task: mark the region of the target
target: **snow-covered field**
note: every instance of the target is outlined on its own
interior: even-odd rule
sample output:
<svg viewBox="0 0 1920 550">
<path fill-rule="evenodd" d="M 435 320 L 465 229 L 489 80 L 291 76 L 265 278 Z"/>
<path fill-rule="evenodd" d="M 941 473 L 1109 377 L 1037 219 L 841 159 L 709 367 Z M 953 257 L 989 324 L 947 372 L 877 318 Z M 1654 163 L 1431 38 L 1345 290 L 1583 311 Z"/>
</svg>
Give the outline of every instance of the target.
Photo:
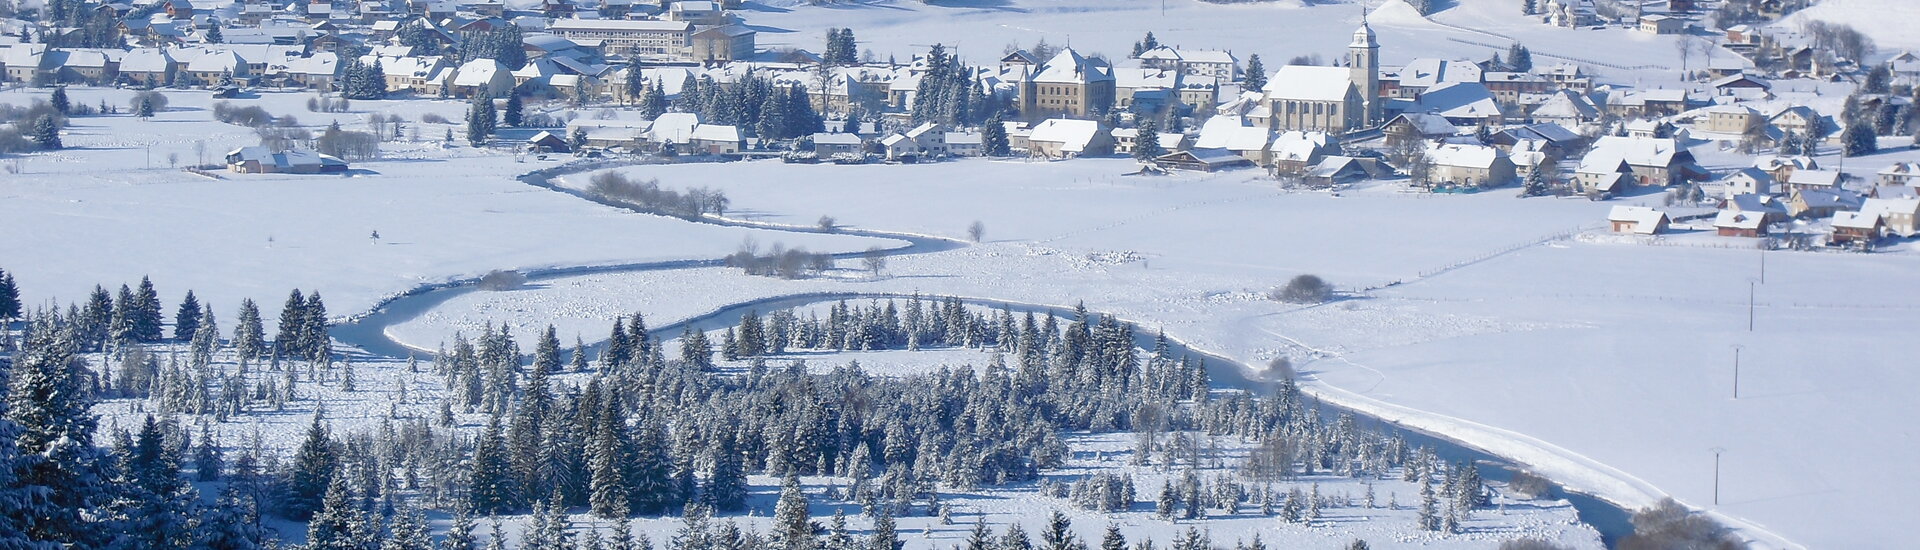
<svg viewBox="0 0 1920 550">
<path fill-rule="evenodd" d="M 1077 299 L 1255 365 L 1285 353 L 1326 398 L 1452 435 L 1539 468 L 1561 481 L 1635 507 L 1667 494 L 1745 522 L 1803 544 L 1854 544 L 1888 535 L 1839 518 L 1887 520 L 1904 488 L 1920 490 L 1920 477 L 1900 475 L 1888 462 L 1905 453 L 1880 420 L 1920 413 L 1900 390 L 1920 381 L 1887 352 L 1920 305 L 1912 286 L 1920 255 L 1768 252 L 1767 285 L 1756 285 L 1756 332 L 1746 333 L 1746 281 L 1758 277 L 1761 254 L 1742 239 L 1701 237 L 1664 246 L 1623 243 L 1607 235 L 1552 239 L 1603 217 L 1609 202 L 1515 198 L 1507 192 L 1420 198 L 1381 184 L 1332 197 L 1317 193 L 1283 193 L 1242 173 L 1121 178 L 1126 161 L 1079 160 L 1052 164 L 983 161 L 911 166 L 794 166 L 775 163 L 631 168 L 631 173 L 668 181 L 717 181 L 721 172 L 742 216 L 796 223 L 826 213 L 854 226 L 960 236 L 971 219 L 984 220 L 988 244 L 943 253 L 891 258 L 884 276 L 791 281 L 746 276 L 725 268 L 567 277 L 518 293 L 468 293 L 395 330 L 403 340 L 430 348 L 457 328 L 488 322 L 531 323 L 596 307 L 584 333 L 591 342 L 612 315 L 628 311 L 702 313 L 721 303 L 812 292 L 948 293 L 1069 306 Z M 1304 271 L 1320 274 L 1349 290 L 1403 282 L 1314 309 L 1287 307 L 1262 299 L 1263 290 Z M 1731 400 L 1732 344 L 1743 344 L 1743 398 Z M 1724 448 L 1720 506 L 1712 506 L 1712 452 Z M 811 171 L 805 186 L 765 175 Z"/>
<path fill-rule="evenodd" d="M 320 290 L 335 315 L 364 312 L 382 298 L 422 285 L 475 277 L 494 270 L 720 258 L 748 239 L 840 252 L 898 244 L 893 241 L 849 236 L 797 234 L 689 223 L 657 216 L 640 216 L 518 183 L 513 176 L 557 163 L 440 144 L 441 125 L 427 125 L 422 143 L 403 140 L 384 144 L 386 159 L 356 163 L 348 175 L 273 175 L 217 173 L 211 178 L 169 168 L 168 155 L 178 155 L 181 166 L 197 163 L 196 141 L 205 141 L 207 162 L 216 163 L 233 147 L 258 143 L 251 129 L 211 121 L 207 92 L 169 92 L 173 108 L 147 122 L 123 113 L 130 91 L 74 88 L 69 92 L 76 104 L 121 104 L 123 114 L 75 118 L 62 138 L 70 149 L 21 157 L 22 173 L 0 178 L 0 234 L 15 236 L 0 241 L 0 263 L 18 279 L 32 305 L 80 301 L 96 282 L 111 287 L 151 275 L 165 303 L 174 304 L 190 289 L 229 319 L 242 298 L 254 298 L 270 316 L 290 289 Z M 335 118 L 349 129 L 364 128 L 367 114 L 401 114 L 412 126 L 428 111 L 459 121 L 463 107 L 458 101 L 355 102 L 356 113 L 333 115 L 305 112 L 306 94 L 288 93 L 232 102 L 262 105 L 270 114 L 295 116 L 317 131 Z M 47 91 L 14 90 L 0 93 L 0 102 L 24 106 Z"/>
<path fill-rule="evenodd" d="M 1242 60 L 1258 53 L 1271 71 L 1294 56 L 1318 56 L 1327 63 L 1341 60 L 1361 17 L 1363 2 L 1280 1 L 1220 4 L 1183 0 L 1155 0 L 972 0 L 929 2 L 913 0 L 853 0 L 816 5 L 774 6 L 752 2 L 741 12 L 763 46 L 786 46 L 820 51 L 828 28 L 853 28 L 862 48 L 881 60 L 923 54 L 932 43 L 942 42 L 969 63 L 995 63 L 1010 43 L 1026 48 L 1041 40 L 1119 61 L 1148 30 L 1163 44 L 1186 48 L 1230 50 Z M 1365 0 L 1373 12 L 1367 17 L 1379 36 L 1383 64 L 1396 65 L 1427 57 L 1485 60 L 1517 40 L 1532 47 L 1538 64 L 1579 59 L 1588 71 L 1624 78 L 1627 84 L 1677 81 L 1681 62 L 1671 36 L 1657 36 L 1621 28 L 1573 31 L 1548 26 L 1522 14 L 1517 2 L 1505 0 L 1459 0 L 1425 20 L 1401 0 Z M 1635 73 L 1596 64 L 1624 67 L 1652 67 Z M 1594 49 L 1577 44 L 1601 44 L 1607 47 Z"/>
</svg>

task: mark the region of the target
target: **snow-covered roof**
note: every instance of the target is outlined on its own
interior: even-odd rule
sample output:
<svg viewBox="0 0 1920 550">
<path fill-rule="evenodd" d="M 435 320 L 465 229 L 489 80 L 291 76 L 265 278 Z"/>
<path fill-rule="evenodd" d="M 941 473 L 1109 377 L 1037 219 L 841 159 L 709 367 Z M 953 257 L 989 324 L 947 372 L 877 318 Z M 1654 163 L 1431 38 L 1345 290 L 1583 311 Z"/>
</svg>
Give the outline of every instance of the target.
<svg viewBox="0 0 1920 550">
<path fill-rule="evenodd" d="M 1796 190 L 1793 195 L 1799 203 L 1811 208 L 1828 208 L 1858 210 L 1863 204 L 1863 199 L 1858 195 L 1849 191 L 1838 189 L 1809 189 L 1805 190 Z"/>
<path fill-rule="evenodd" d="M 981 145 L 983 142 L 983 135 L 978 132 L 944 132 L 943 136 L 945 143 L 951 146 L 956 145 Z"/>
<path fill-rule="evenodd" d="M 686 143 L 700 124 L 698 115 L 693 113 L 676 113 L 663 113 L 650 125 L 647 133 L 650 139 L 658 142 L 675 143 Z"/>
<path fill-rule="evenodd" d="M 487 58 L 480 58 L 466 62 L 458 67 L 453 84 L 457 86 L 481 86 L 490 85 L 499 74 L 509 72 L 508 68 L 496 60 Z"/>
<path fill-rule="evenodd" d="M 1062 152 L 1082 152 L 1100 131 L 1100 127 L 1097 121 L 1055 118 L 1043 121 L 1033 129 L 1029 137 L 1030 142 L 1062 143 Z"/>
<path fill-rule="evenodd" d="M 1790 185 L 1801 186 L 1809 186 L 1832 187 L 1839 185 L 1842 173 L 1838 171 L 1834 171 L 1811 169 L 1795 169 L 1788 177 L 1786 183 Z"/>
<path fill-rule="evenodd" d="M 1551 93 L 1548 99 L 1535 109 L 1532 114 L 1537 118 L 1590 119 L 1598 118 L 1601 114 L 1599 109 L 1587 97 L 1569 89 L 1562 89 Z"/>
<path fill-rule="evenodd" d="M 1727 210 L 1722 210 L 1715 217 L 1714 226 L 1718 228 L 1743 229 L 1760 229 L 1768 217 L 1765 213 Z"/>
<path fill-rule="evenodd" d="M 1586 158 L 1604 160 L 1610 158 L 1620 160 L 1634 166 L 1669 166 L 1684 154 L 1689 161 L 1692 157 L 1671 138 L 1644 138 L 1613 136 L 1605 136 L 1596 141 Z M 1583 159 L 1583 167 L 1587 163 Z"/>
<path fill-rule="evenodd" d="M 1505 156 L 1504 152 L 1497 148 L 1483 145 L 1447 144 L 1432 148 L 1427 152 L 1428 158 L 1433 164 L 1440 166 L 1450 166 L 1483 169 L 1491 168 L 1497 160 Z"/>
<path fill-rule="evenodd" d="M 1882 217 L 1899 214 L 1912 216 L 1920 214 L 1920 199 L 1912 195 L 1895 198 L 1890 197 L 1870 198 L 1864 200 L 1860 208 L 1860 212 Z"/>
<path fill-rule="evenodd" d="M 1399 70 L 1399 82 L 1402 87 L 1433 87 L 1447 83 L 1480 82 L 1483 76 L 1481 67 L 1474 63 L 1460 60 L 1445 60 L 1434 58 L 1423 58 L 1415 60 Z"/>
<path fill-rule="evenodd" d="M 1616 205 L 1609 211 L 1608 222 L 1629 222 L 1634 224 L 1632 231 L 1639 234 L 1653 234 L 1657 229 L 1659 223 L 1666 218 L 1666 214 L 1658 210 L 1649 207 Z"/>
<path fill-rule="evenodd" d="M 1308 66 L 1291 65 L 1283 67 L 1270 77 L 1263 90 L 1269 99 L 1316 101 L 1342 101 L 1353 88 L 1349 69 L 1338 67 Z"/>
<path fill-rule="evenodd" d="M 743 141 L 737 126 L 729 125 L 700 124 L 694 128 L 688 138 L 692 140 L 734 142 Z"/>
<path fill-rule="evenodd" d="M 1274 156 L 1275 161 L 1307 162 L 1316 154 L 1328 146 L 1329 140 L 1325 133 L 1317 132 L 1288 131 L 1273 140 L 1268 149 Z"/>
<path fill-rule="evenodd" d="M 862 141 L 860 137 L 854 134 L 846 133 L 835 133 L 821 132 L 812 134 L 812 140 L 817 145 L 848 145 L 855 146 L 860 145 Z"/>
<path fill-rule="evenodd" d="M 568 18 L 556 20 L 549 24 L 547 29 L 554 31 L 581 30 L 643 31 L 691 31 L 693 23 L 685 21 L 640 20 L 590 19 Z"/>
<path fill-rule="evenodd" d="M 1228 133 L 1223 147 L 1232 151 L 1264 151 L 1272 141 L 1272 132 L 1264 127 L 1233 127 Z"/>
<path fill-rule="evenodd" d="M 1836 228 L 1867 230 L 1878 229 L 1882 224 L 1882 218 L 1877 215 L 1860 212 L 1842 211 L 1834 214 L 1831 225 Z"/>
<path fill-rule="evenodd" d="M 149 73 L 163 73 L 172 67 L 176 62 L 167 50 L 158 48 L 140 48 L 129 51 L 123 58 L 120 67 L 120 72 Z"/>
<path fill-rule="evenodd" d="M 1072 48 L 1064 48 L 1050 60 L 1046 62 L 1032 80 L 1036 82 L 1059 83 L 1077 83 L 1112 80 L 1111 68 L 1096 59 L 1084 57 Z"/>
<path fill-rule="evenodd" d="M 1787 209 L 1771 196 L 1760 194 L 1734 194 L 1726 200 L 1725 210 L 1744 212 L 1754 212 L 1780 214 L 1784 214 Z"/>
<path fill-rule="evenodd" d="M 1396 119 L 1406 121 L 1416 133 L 1422 136 L 1445 136 L 1457 134 L 1458 129 L 1442 115 L 1416 112 L 1399 114 Z"/>
<path fill-rule="evenodd" d="M 1460 82 L 1443 84 L 1430 89 L 1416 101 L 1413 111 L 1434 113 L 1450 118 L 1460 119 L 1464 118 L 1479 119 L 1499 116 L 1501 112 L 1499 104 L 1489 89 L 1479 82 Z"/>
</svg>

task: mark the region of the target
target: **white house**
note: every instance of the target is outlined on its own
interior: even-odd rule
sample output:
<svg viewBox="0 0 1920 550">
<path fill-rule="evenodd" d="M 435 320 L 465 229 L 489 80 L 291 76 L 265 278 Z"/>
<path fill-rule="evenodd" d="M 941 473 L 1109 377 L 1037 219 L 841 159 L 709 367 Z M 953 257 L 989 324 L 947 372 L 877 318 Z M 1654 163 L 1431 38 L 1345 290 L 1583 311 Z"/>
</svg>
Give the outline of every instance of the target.
<svg viewBox="0 0 1920 550">
<path fill-rule="evenodd" d="M 1027 138 L 1029 154 L 1047 158 L 1066 158 L 1084 155 L 1104 154 L 1111 149 L 1111 138 L 1109 132 L 1096 121 L 1057 118 L 1043 121 L 1033 128 Z"/>
<path fill-rule="evenodd" d="M 1769 195 L 1774 193 L 1774 179 L 1770 173 L 1754 168 L 1748 167 L 1735 172 L 1722 179 L 1723 197 L 1752 194 L 1759 195 Z"/>
<path fill-rule="evenodd" d="M 1651 235 L 1665 232 L 1669 224 L 1669 218 L 1665 213 L 1649 207 L 1616 205 L 1610 211 L 1608 218 L 1612 231 L 1616 233 L 1627 233 L 1645 235 Z"/>
</svg>

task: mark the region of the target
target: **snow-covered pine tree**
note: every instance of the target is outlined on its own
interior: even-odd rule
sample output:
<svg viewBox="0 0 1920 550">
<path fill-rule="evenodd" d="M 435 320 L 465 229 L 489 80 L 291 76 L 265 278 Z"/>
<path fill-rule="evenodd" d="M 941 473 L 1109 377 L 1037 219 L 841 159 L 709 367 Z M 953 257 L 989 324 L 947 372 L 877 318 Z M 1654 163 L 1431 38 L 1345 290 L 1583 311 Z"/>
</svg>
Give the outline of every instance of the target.
<svg viewBox="0 0 1920 550">
<path fill-rule="evenodd" d="M 1250 54 L 1244 71 L 1243 84 L 1243 89 L 1251 91 L 1263 90 L 1267 81 L 1266 69 L 1258 54 Z"/>
<path fill-rule="evenodd" d="M 508 127 L 520 127 L 523 122 L 523 103 L 518 93 L 509 93 L 502 114 L 503 124 Z"/>
<path fill-rule="evenodd" d="M 800 486 L 797 476 L 788 475 L 783 483 L 781 493 L 776 505 L 773 524 L 769 529 L 770 549 L 781 550 L 814 550 L 819 544 L 813 534 L 814 528 L 810 518 L 808 501 Z"/>
<path fill-rule="evenodd" d="M 322 506 L 308 524 L 307 543 L 303 548 L 307 550 L 368 550 L 362 543 L 366 534 L 378 532 L 375 523 L 353 498 L 349 486 L 347 476 L 336 476 L 329 485 L 324 497 Z"/>
<path fill-rule="evenodd" d="M 498 416 L 492 416 L 483 433 L 476 439 L 471 469 L 469 498 L 472 509 L 482 513 L 493 514 L 515 510 L 519 505 L 521 493 L 517 478 L 510 462 L 506 443 Z"/>
<path fill-rule="evenodd" d="M 194 339 L 194 331 L 200 331 L 200 300 L 194 297 L 194 290 L 186 290 L 186 298 L 180 299 L 180 308 L 173 313 L 173 338 L 182 342 Z"/>
<path fill-rule="evenodd" d="M 873 531 L 870 535 L 865 546 L 865 550 L 900 550 L 904 544 L 897 535 L 895 521 L 890 507 L 881 506 L 878 514 L 875 518 Z"/>
<path fill-rule="evenodd" d="M 419 511 L 408 507 L 395 514 L 389 524 L 389 531 L 378 550 L 434 550 L 429 528 L 424 515 Z M 449 538 L 453 537 L 450 531 Z"/>
</svg>

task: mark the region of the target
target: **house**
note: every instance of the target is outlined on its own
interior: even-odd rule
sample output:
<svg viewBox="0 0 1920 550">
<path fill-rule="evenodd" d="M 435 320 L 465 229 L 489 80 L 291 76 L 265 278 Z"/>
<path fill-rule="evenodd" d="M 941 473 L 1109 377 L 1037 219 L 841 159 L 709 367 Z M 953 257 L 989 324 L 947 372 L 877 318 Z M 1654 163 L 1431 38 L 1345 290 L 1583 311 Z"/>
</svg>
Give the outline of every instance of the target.
<svg viewBox="0 0 1920 550">
<path fill-rule="evenodd" d="M 1495 147 L 1481 145 L 1448 144 L 1428 149 L 1427 158 L 1433 164 L 1428 183 L 1447 183 L 1478 187 L 1499 187 L 1510 183 L 1516 178 L 1516 167 L 1506 153 Z"/>
<path fill-rule="evenodd" d="M 1796 190 L 1829 190 L 1840 189 L 1843 176 L 1842 172 L 1837 171 L 1806 169 L 1792 170 L 1784 182 L 1785 187 Z"/>
<path fill-rule="evenodd" d="M 136 48 L 123 55 L 119 70 L 119 78 L 123 81 L 139 86 L 157 87 L 167 85 L 180 65 L 165 48 Z"/>
<path fill-rule="evenodd" d="M 689 22 L 699 26 L 717 26 L 729 24 L 730 18 L 718 2 L 707 0 L 681 0 L 673 3 L 666 12 L 666 18 L 671 21 Z"/>
<path fill-rule="evenodd" d="M 1331 140 L 1327 134 L 1319 132 L 1288 131 L 1273 139 L 1268 145 L 1265 157 L 1266 163 L 1272 167 L 1276 173 L 1299 173 L 1322 161 L 1325 154 L 1330 148 Z"/>
<path fill-rule="evenodd" d="M 1252 162 L 1244 157 L 1223 149 L 1201 149 L 1197 148 L 1183 151 L 1176 151 L 1164 154 L 1154 159 L 1156 164 L 1165 168 L 1210 172 L 1232 168 L 1253 166 Z"/>
<path fill-rule="evenodd" d="M 1726 237 L 1761 237 L 1768 234 L 1768 227 L 1771 216 L 1765 213 L 1722 210 L 1715 217 L 1714 225 L 1718 235 Z"/>
<path fill-rule="evenodd" d="M 1186 75 L 1212 77 L 1230 82 L 1239 80 L 1237 70 L 1240 61 L 1230 52 L 1217 50 L 1187 50 L 1164 46 L 1160 46 L 1144 52 L 1137 57 L 1146 68 L 1174 71 Z"/>
<path fill-rule="evenodd" d="M 1763 124 L 1764 119 L 1756 109 L 1742 105 L 1719 105 L 1705 109 L 1702 113 L 1704 121 L 1696 123 L 1696 128 L 1702 131 L 1740 136 Z"/>
<path fill-rule="evenodd" d="M 963 132 L 944 132 L 944 139 L 948 155 L 959 157 L 967 157 L 980 156 L 984 153 L 983 142 L 983 135 L 979 132 L 965 131 Z"/>
<path fill-rule="evenodd" d="M 1615 205 L 1610 211 L 1608 218 L 1612 232 L 1645 235 L 1661 234 L 1667 231 L 1670 221 L 1665 213 L 1649 207 Z"/>
<path fill-rule="evenodd" d="M 1771 88 L 1770 84 L 1762 80 L 1741 73 L 1727 76 L 1716 80 L 1711 83 L 1717 94 L 1725 96 L 1734 95 L 1745 95 L 1752 94 L 1764 96 Z"/>
<path fill-rule="evenodd" d="M 339 158 L 310 151 L 292 150 L 281 152 L 274 152 L 264 146 L 250 146 L 233 150 L 226 155 L 226 161 L 232 173 L 277 173 L 300 174 L 338 173 L 347 171 L 349 164 Z"/>
<path fill-rule="evenodd" d="M 1686 21 L 1672 16 L 1659 14 L 1651 14 L 1640 17 L 1638 28 L 1641 32 L 1660 35 L 1679 34 L 1685 29 Z"/>
<path fill-rule="evenodd" d="M 1776 182 L 1785 182 L 1793 172 L 1802 169 L 1814 170 L 1819 168 L 1819 164 L 1810 156 L 1796 156 L 1766 155 L 1755 158 L 1753 167 L 1767 172 L 1773 176 Z"/>
<path fill-rule="evenodd" d="M 1615 171 L 1614 167 L 1624 163 L 1630 170 L 1636 185 L 1667 186 L 1688 181 L 1704 180 L 1710 175 L 1695 163 L 1693 155 L 1671 138 L 1642 138 L 1607 136 L 1596 141 L 1581 163 L 1581 172 L 1585 173 L 1590 166 L 1603 173 Z"/>
<path fill-rule="evenodd" d="M 701 125 L 699 116 L 694 113 L 686 113 L 671 112 L 663 114 L 646 127 L 644 139 L 660 146 L 674 145 L 679 146 L 690 144 L 693 132 Z"/>
<path fill-rule="evenodd" d="M 695 127 L 689 136 L 687 154 L 728 155 L 736 154 L 745 148 L 745 141 L 737 127 L 730 125 L 701 124 Z"/>
<path fill-rule="evenodd" d="M 618 147 L 636 149 L 645 141 L 649 124 L 643 120 L 598 120 L 587 118 L 580 118 L 567 122 L 567 135 L 571 136 L 577 132 L 585 135 L 585 147 L 602 149 Z"/>
<path fill-rule="evenodd" d="M 1046 120 L 1036 125 L 1026 137 L 1029 154 L 1033 156 L 1056 159 L 1087 155 L 1104 155 L 1112 149 L 1112 140 L 1109 132 L 1096 121 L 1054 118 Z"/>
<path fill-rule="evenodd" d="M 820 132 L 811 135 L 815 154 L 820 157 L 825 157 L 838 154 L 853 154 L 862 152 L 864 148 L 864 142 L 859 136 L 849 133 L 837 133 Z"/>
<path fill-rule="evenodd" d="M 1882 236 L 1885 230 L 1885 221 L 1879 216 L 1862 212 L 1838 212 L 1833 217 L 1831 223 L 1833 230 L 1828 243 L 1837 246 L 1851 244 L 1870 245 Z"/>
<path fill-rule="evenodd" d="M 1449 137 L 1460 133 L 1458 128 L 1441 115 L 1426 113 L 1404 113 L 1394 117 L 1383 128 L 1383 133 L 1391 139 L 1412 139 L 1431 140 Z"/>
<path fill-rule="evenodd" d="M 486 58 L 478 58 L 460 65 L 454 72 L 450 93 L 457 96 L 470 97 L 477 95 L 496 98 L 501 97 L 515 86 L 515 79 L 511 70 L 497 60 Z"/>
<path fill-rule="evenodd" d="M 535 152 L 570 152 L 571 148 L 567 140 L 548 131 L 540 131 L 527 140 L 528 149 Z"/>
<path fill-rule="evenodd" d="M 1489 140 L 1492 145 L 1499 146 L 1511 152 L 1517 150 L 1537 151 L 1550 154 L 1557 157 L 1568 151 L 1576 150 L 1584 146 L 1586 137 L 1555 123 L 1538 123 L 1522 126 L 1510 126 L 1492 135 Z M 1538 145 L 1522 145 L 1530 143 Z"/>
<path fill-rule="evenodd" d="M 1498 125 L 1502 120 L 1502 110 L 1498 101 L 1484 84 L 1473 82 L 1445 83 L 1435 87 L 1422 94 L 1407 111 L 1436 114 L 1459 126 Z"/>
<path fill-rule="evenodd" d="M 1878 172 L 1878 184 L 1883 185 L 1893 185 L 1920 188 L 1920 162 L 1897 162 L 1889 167 Z"/>
<path fill-rule="evenodd" d="M 1548 98 L 1532 111 L 1531 115 L 1536 121 L 1557 123 L 1565 125 L 1572 125 L 1599 120 L 1603 115 L 1602 111 L 1585 95 L 1572 90 L 1563 89 L 1552 93 Z"/>
<path fill-rule="evenodd" d="M 924 123 L 905 133 L 906 137 L 914 142 L 923 155 L 934 156 L 943 156 L 947 154 L 948 150 L 945 139 L 946 133 L 943 125 L 928 122 Z"/>
<path fill-rule="evenodd" d="M 1735 172 L 1722 179 L 1723 197 L 1731 197 L 1737 195 L 1770 195 L 1774 193 L 1774 180 L 1771 174 L 1762 170 L 1749 167 Z"/>
<path fill-rule="evenodd" d="M 1863 201 L 1859 195 L 1840 189 L 1794 189 L 1787 202 L 1788 213 L 1795 217 L 1809 219 L 1825 218 L 1842 211 L 1857 211 L 1862 207 Z"/>
<path fill-rule="evenodd" d="M 1802 136 L 1824 137 L 1827 127 L 1823 117 L 1811 108 L 1804 106 L 1792 106 L 1783 109 L 1769 117 L 1768 122 L 1786 132 Z"/>
<path fill-rule="evenodd" d="M 1111 134 L 1114 140 L 1116 153 L 1131 155 L 1138 145 L 1138 138 L 1139 130 L 1136 128 L 1112 129 Z M 1170 152 L 1184 150 L 1192 147 L 1192 143 L 1189 135 L 1176 133 L 1156 133 L 1157 142 L 1162 152 Z"/>
<path fill-rule="evenodd" d="M 1920 198 L 1906 197 L 1902 198 L 1871 198 L 1864 200 L 1859 212 L 1880 217 L 1883 221 L 1888 232 L 1903 237 L 1911 237 L 1920 236 Z"/>
<path fill-rule="evenodd" d="M 1363 180 L 1374 177 L 1377 164 L 1371 159 L 1362 159 L 1344 156 L 1326 156 L 1319 163 L 1308 169 L 1303 178 L 1304 183 L 1315 186 L 1326 187 Z"/>
</svg>

